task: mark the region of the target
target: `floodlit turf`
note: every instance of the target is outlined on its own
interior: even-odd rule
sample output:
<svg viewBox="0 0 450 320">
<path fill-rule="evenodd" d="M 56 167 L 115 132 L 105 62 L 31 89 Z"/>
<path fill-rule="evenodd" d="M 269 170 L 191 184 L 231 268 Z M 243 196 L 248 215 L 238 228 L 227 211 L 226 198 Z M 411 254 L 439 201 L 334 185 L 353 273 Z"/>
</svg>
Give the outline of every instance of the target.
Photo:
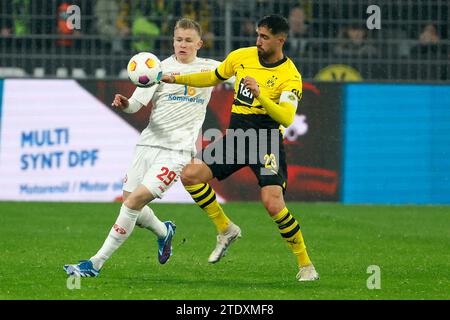
<svg viewBox="0 0 450 320">
<path fill-rule="evenodd" d="M 215 299 L 281 299 L 285 300 L 308 299 L 450 299 L 450 206 L 347 206 L 335 204 L 315 204 L 291 203 L 287 206 L 299 220 L 311 256 L 322 279 L 312 283 L 299 283 L 294 279 L 297 271 L 295 258 L 279 235 L 276 227 L 259 203 L 232 203 L 224 206 L 227 213 L 242 229 L 243 237 L 235 243 L 222 261 L 213 265 L 207 263 L 207 258 L 215 243 L 215 229 L 199 208 L 192 204 L 178 205 L 161 204 L 152 206 L 162 220 L 173 219 L 177 225 L 177 232 L 173 242 L 174 254 L 166 265 L 160 265 L 157 260 L 155 237 L 148 231 L 136 228 L 132 235 L 105 265 L 99 278 L 81 279 L 80 289 L 69 290 L 62 266 L 91 256 L 98 250 L 115 220 L 120 204 L 38 203 L 2 202 L 0 206 L 0 299 Z M 368 290 L 367 285 L 367 267 L 375 264 L 381 268 L 381 290 Z"/>
</svg>

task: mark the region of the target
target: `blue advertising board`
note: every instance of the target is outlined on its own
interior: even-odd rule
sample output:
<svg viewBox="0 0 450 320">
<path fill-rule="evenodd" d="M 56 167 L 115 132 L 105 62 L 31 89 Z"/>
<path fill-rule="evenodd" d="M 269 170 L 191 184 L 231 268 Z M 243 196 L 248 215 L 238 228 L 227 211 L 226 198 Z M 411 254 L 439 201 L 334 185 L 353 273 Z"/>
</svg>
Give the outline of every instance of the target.
<svg viewBox="0 0 450 320">
<path fill-rule="evenodd" d="M 344 137 L 342 191 L 341 198 L 344 203 L 429 204 L 450 204 L 450 86 L 440 85 L 376 84 L 350 84 L 345 86 L 344 96 L 343 139 Z"/>
</svg>

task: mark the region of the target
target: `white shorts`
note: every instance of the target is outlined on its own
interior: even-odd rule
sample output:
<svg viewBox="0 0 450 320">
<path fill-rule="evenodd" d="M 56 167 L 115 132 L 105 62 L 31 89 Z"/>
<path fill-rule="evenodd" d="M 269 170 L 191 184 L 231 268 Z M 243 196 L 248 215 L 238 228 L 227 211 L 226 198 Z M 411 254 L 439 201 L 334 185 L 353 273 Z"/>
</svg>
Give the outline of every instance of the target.
<svg viewBox="0 0 450 320">
<path fill-rule="evenodd" d="M 178 179 L 182 170 L 191 160 L 191 153 L 186 151 L 179 151 L 147 146 L 136 146 L 133 161 L 126 174 L 123 185 L 123 191 L 132 192 L 141 184 L 148 188 L 155 198 L 162 198 L 164 194 Z"/>
</svg>

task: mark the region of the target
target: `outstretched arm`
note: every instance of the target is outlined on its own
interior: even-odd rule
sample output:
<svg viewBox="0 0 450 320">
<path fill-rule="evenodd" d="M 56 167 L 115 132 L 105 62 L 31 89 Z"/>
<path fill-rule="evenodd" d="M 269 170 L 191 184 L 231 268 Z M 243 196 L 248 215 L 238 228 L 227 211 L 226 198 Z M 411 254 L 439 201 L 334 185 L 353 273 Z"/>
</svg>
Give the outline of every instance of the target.
<svg viewBox="0 0 450 320">
<path fill-rule="evenodd" d="M 119 109 L 126 113 L 135 113 L 145 106 L 150 102 L 159 86 L 160 85 L 154 85 L 147 88 L 141 88 L 137 87 L 130 98 L 124 96 L 119 94 L 116 94 L 113 101 L 111 105 L 114 107 Z"/>
<path fill-rule="evenodd" d="M 184 75 L 178 75 L 174 76 L 172 75 L 162 75 L 161 81 L 168 83 L 182 84 L 194 87 L 207 87 L 214 86 L 222 82 L 227 79 L 220 79 L 217 74 L 215 70 L 208 72 L 195 73 Z"/>
<path fill-rule="evenodd" d="M 121 110 L 125 112 L 126 113 L 134 113 L 140 110 L 143 106 L 140 102 L 133 98 L 128 99 L 128 98 L 122 95 L 118 94 L 116 94 L 114 99 L 111 105 L 112 106 Z"/>
</svg>

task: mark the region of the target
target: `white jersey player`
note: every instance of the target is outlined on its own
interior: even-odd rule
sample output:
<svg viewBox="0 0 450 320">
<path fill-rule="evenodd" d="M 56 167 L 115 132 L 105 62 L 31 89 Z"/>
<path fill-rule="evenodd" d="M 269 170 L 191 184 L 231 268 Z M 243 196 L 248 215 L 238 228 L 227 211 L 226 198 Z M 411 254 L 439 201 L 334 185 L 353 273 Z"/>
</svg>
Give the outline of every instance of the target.
<svg viewBox="0 0 450 320">
<path fill-rule="evenodd" d="M 150 192 L 156 197 L 161 198 L 170 186 L 177 180 L 182 169 L 196 153 L 195 144 L 205 118 L 206 108 L 211 96 L 212 87 L 199 88 L 161 83 L 150 88 L 137 88 L 129 100 L 129 106 L 123 111 L 130 113 L 136 112 L 151 101 L 153 106 L 148 126 L 142 132 L 136 147 L 134 160 L 126 175 L 123 191 L 132 192 L 141 184 L 145 185 Z M 165 74 L 179 73 L 181 69 L 183 74 L 213 70 L 221 63 L 214 60 L 196 57 L 191 63 L 184 64 L 178 61 L 177 56 L 174 55 L 162 61 L 162 68 Z"/>
<path fill-rule="evenodd" d="M 118 217 L 103 245 L 97 253 L 88 260 L 81 260 L 79 264 L 65 265 L 64 269 L 68 275 L 87 277 L 96 277 L 103 265 L 128 237 L 136 225 L 153 231 L 157 236 L 159 262 L 164 265 L 172 253 L 171 241 L 175 231 L 175 226 L 171 221 L 161 222 L 147 204 L 156 198 L 161 198 L 168 189 L 175 183 L 184 167 L 195 153 L 195 142 L 203 123 L 212 88 L 193 88 L 181 85 L 174 86 L 163 83 L 149 88 L 137 88 L 130 99 L 116 93 L 112 106 L 129 113 L 135 112 L 152 101 L 153 107 L 148 126 L 143 131 L 137 144 L 133 161 L 127 172 L 123 187 L 123 203 Z M 166 74 L 172 71 L 188 73 L 214 70 L 220 63 L 216 61 L 197 57 L 197 52 L 202 46 L 201 29 L 198 23 L 190 19 L 183 18 L 176 23 L 174 31 L 174 55 L 161 62 L 163 70 Z"/>
</svg>

